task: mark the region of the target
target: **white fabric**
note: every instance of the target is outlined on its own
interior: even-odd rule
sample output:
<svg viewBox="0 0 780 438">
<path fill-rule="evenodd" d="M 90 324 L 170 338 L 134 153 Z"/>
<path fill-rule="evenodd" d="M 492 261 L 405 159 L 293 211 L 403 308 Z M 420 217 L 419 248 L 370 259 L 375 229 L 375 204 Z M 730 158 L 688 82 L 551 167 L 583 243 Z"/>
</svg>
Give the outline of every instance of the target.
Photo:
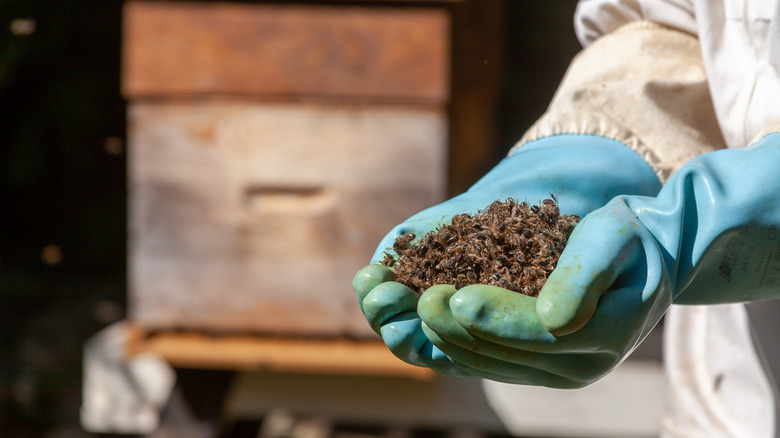
<svg viewBox="0 0 780 438">
<path fill-rule="evenodd" d="M 706 0 L 585 0 L 580 2 L 575 17 L 575 30 L 583 45 L 588 45 L 599 37 L 633 21 L 649 20 L 698 36 L 707 73 L 715 110 L 721 130 L 728 146 L 732 148 L 742 148 L 770 121 L 780 116 L 780 105 L 776 104 L 780 91 L 780 10 L 777 1 L 769 0 L 720 1 Z"/>
<path fill-rule="evenodd" d="M 680 306 L 668 314 L 665 321 L 666 335 L 685 334 L 681 336 L 667 336 L 664 341 L 665 369 L 669 383 L 667 413 L 662 422 L 661 438 L 729 438 L 734 437 L 757 438 L 774 436 L 774 414 L 773 393 L 752 345 L 747 315 L 743 305 L 719 305 L 715 306 Z"/>
<path fill-rule="evenodd" d="M 128 358 L 126 354 L 126 344 L 128 333 L 126 322 L 119 322 L 105 328 L 87 341 L 84 350 L 84 369 L 83 402 L 80 413 L 81 423 L 85 430 L 98 433 L 149 434 L 157 429 L 160 421 L 160 414 L 171 394 L 175 381 L 175 372 L 162 358 L 147 353 Z"/>
<path fill-rule="evenodd" d="M 641 438 L 657 435 L 660 429 L 659 421 L 666 396 L 665 376 L 662 367 L 657 362 L 632 360 L 626 362 L 602 379 L 584 388 L 575 391 L 534 386 L 508 384 L 484 379 L 482 384 L 487 401 L 508 432 L 517 436 L 553 436 L 603 438 Z M 641 403 L 637 402 L 637 394 L 641 394 Z"/>
<path fill-rule="evenodd" d="M 649 20 L 695 35 L 699 40 L 718 124 L 728 147 L 739 148 L 744 146 L 771 121 L 780 116 L 780 24 L 780 8 L 771 0 L 720 1 L 700 0 L 584 0 L 579 3 L 575 19 L 575 29 L 583 45 L 588 45 L 601 36 L 634 21 Z M 739 437 L 752 438 L 773 437 L 775 412 L 772 392 L 755 353 L 748 333 L 744 307 L 740 305 L 693 307 L 674 306 L 668 315 L 665 330 L 665 361 L 671 383 L 669 404 L 663 422 L 663 437 Z"/>
<path fill-rule="evenodd" d="M 592 134 L 618 140 L 637 153 L 654 169 L 660 181 L 665 182 L 669 175 L 685 163 L 698 155 L 725 147 L 716 119 L 698 40 L 690 34 L 647 21 L 638 21 L 624 25 L 599 39 L 577 55 L 569 67 L 546 113 L 528 130 L 515 148 L 535 139 L 561 134 Z"/>
</svg>

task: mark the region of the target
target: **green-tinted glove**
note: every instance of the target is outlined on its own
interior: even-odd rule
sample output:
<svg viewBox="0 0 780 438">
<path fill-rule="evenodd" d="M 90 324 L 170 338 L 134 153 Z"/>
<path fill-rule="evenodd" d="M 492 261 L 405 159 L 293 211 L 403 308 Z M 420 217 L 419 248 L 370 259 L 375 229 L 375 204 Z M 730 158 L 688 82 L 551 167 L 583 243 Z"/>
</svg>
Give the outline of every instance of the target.
<svg viewBox="0 0 780 438">
<path fill-rule="evenodd" d="M 466 192 L 443 203 L 416 214 L 392 230 L 379 245 L 370 265 L 357 274 L 353 283 L 361 308 L 370 324 L 394 354 L 408 363 L 429 367 L 445 374 L 460 376 L 474 374 L 470 366 L 458 363 L 434 345 L 426 334 L 433 334 L 421 322 L 418 312 L 418 299 L 414 292 L 402 284 L 392 281 L 392 271 L 377 264 L 386 252 L 393 254 L 392 247 L 397 236 L 412 232 L 419 238 L 463 212 L 474 214 L 496 200 L 514 199 L 537 203 L 553 194 L 557 195 L 561 213 L 583 215 L 602 206 L 610 199 L 619 194 L 655 194 L 660 188 L 660 184 L 652 169 L 640 156 L 617 141 L 591 135 L 559 135 L 527 143 L 505 159 Z M 443 287 L 434 287 L 422 296 L 423 303 L 429 294 L 435 296 Z M 518 294 L 499 288 L 505 294 L 513 296 Z"/>
<path fill-rule="evenodd" d="M 780 176 L 780 134 L 770 134 L 746 149 L 711 152 L 691 161 L 675 173 L 656 197 L 620 196 L 585 217 L 576 228 L 552 274 L 537 299 L 496 293 L 492 287 L 471 286 L 418 308 L 424 322 L 438 338 L 433 342 L 469 372 L 500 380 L 558 387 L 578 387 L 597 380 L 615 367 L 643 340 L 673 302 L 684 304 L 728 303 L 780 297 Z M 547 338 L 537 334 L 547 329 Z M 550 374 L 540 376 L 539 370 Z"/>
</svg>

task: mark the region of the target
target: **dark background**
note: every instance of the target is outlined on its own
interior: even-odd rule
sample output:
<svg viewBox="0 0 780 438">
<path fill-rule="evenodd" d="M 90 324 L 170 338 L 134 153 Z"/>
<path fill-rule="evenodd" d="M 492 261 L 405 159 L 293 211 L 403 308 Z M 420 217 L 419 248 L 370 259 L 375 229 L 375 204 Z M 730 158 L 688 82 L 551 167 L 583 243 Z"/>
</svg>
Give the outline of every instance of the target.
<svg viewBox="0 0 780 438">
<path fill-rule="evenodd" d="M 125 244 L 126 238 L 125 161 L 121 143 L 124 135 L 124 103 L 119 94 L 120 1 L 11 1 L 0 1 L 0 437 L 78 436 L 82 344 L 86 338 L 105 325 L 123 317 L 125 294 Z M 31 19 L 35 29 L 19 32 L 19 19 Z"/>
<path fill-rule="evenodd" d="M 2 0 L 0 4 L 0 437 L 87 437 L 77 424 L 81 393 L 81 363 L 83 342 L 101 328 L 124 317 L 126 305 L 126 217 L 125 102 L 120 94 L 121 0 L 80 1 Z M 545 109 L 572 55 L 579 49 L 571 26 L 575 1 L 538 1 L 506 1 L 502 27 L 504 33 L 501 95 L 496 123 L 496 162 Z"/>
</svg>

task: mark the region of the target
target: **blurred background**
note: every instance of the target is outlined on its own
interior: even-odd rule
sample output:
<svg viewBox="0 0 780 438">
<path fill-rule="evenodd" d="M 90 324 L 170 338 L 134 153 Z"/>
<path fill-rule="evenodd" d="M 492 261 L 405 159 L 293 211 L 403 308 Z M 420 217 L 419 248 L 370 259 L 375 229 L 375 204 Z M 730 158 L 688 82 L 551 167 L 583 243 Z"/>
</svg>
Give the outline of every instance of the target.
<svg viewBox="0 0 780 438">
<path fill-rule="evenodd" d="M 85 344 L 109 326 L 133 321 L 141 339 L 152 340 L 155 333 L 195 332 L 207 335 L 319 340 L 344 339 L 360 347 L 375 341 L 366 327 L 341 323 L 317 333 L 317 324 L 290 325 L 282 334 L 251 326 L 258 318 L 250 309 L 263 305 L 263 296 L 233 306 L 219 307 L 243 286 L 213 293 L 177 287 L 176 279 L 157 281 L 169 273 L 225 262 L 224 270 L 196 283 L 211 284 L 252 270 L 233 268 L 259 251 L 264 213 L 285 221 L 309 208 L 327 208 L 330 194 L 355 200 L 357 210 L 367 207 L 374 194 L 356 193 L 324 177 L 299 183 L 256 181 L 251 175 L 269 161 L 268 155 L 251 155 L 245 196 L 262 199 L 252 218 L 236 227 L 254 246 L 226 248 L 208 240 L 209 228 L 222 237 L 224 222 L 191 225 L 180 217 L 200 217 L 198 200 L 185 202 L 176 184 L 189 185 L 216 209 L 226 183 L 215 176 L 226 169 L 209 167 L 212 142 L 218 150 L 225 117 L 250 134 L 276 138 L 261 117 L 283 114 L 296 119 L 288 126 L 336 142 L 345 135 L 316 131 L 317 122 L 331 119 L 336 129 L 361 132 L 382 145 L 372 132 L 374 126 L 410 127 L 405 160 L 416 161 L 414 148 L 427 148 L 424 162 L 434 165 L 422 195 L 403 181 L 384 180 L 374 199 L 389 199 L 400 208 L 384 221 L 392 224 L 425 205 L 461 192 L 492 167 L 545 109 L 572 56 L 580 49 L 571 27 L 575 1 L 401 1 L 233 2 L 228 9 L 212 9 L 218 2 L 162 2 L 2 0 L 0 8 L 0 437 L 73 437 L 112 436 L 109 430 L 87 432 L 81 424 Z M 298 374 L 251 364 L 224 366 L 199 358 L 171 362 L 177 377 L 176 389 L 160 409 L 160 425 L 150 436 L 311 436 L 509 436 L 472 386 L 455 388 L 431 376 L 405 376 L 403 372 L 318 372 L 316 363 Z M 383 398 L 377 378 L 398 388 L 435 385 L 441 406 L 425 399 L 438 423 L 415 422 L 400 414 L 375 415 L 362 424 L 328 416 L 329 397 L 350 397 L 372 410 L 365 397 Z M 286 69 L 276 69 L 255 48 L 263 43 L 263 34 L 241 33 L 251 18 L 283 29 L 270 36 Z M 321 56 L 306 50 L 326 36 L 343 37 L 337 26 L 350 24 L 354 53 Z M 473 394 L 468 406 L 476 420 L 468 427 L 447 426 L 445 411 L 459 394 Z M 388 225 L 363 225 L 362 245 L 374 246 Z M 330 223 L 349 240 L 348 218 L 323 213 L 315 220 Z M 332 311 L 353 318 L 357 307 L 348 302 L 345 309 L 314 308 L 310 321 Z M 355 148 L 334 146 L 334 160 L 350 160 Z M 269 312 L 288 312 L 301 304 L 293 297 Z M 371 254 L 356 242 L 349 256 L 366 261 Z M 196 46 L 195 41 L 223 41 L 233 49 Z M 308 156 L 304 135 L 293 139 L 300 156 Z M 225 146 L 239 156 L 250 146 L 240 142 Z M 302 427 L 294 407 L 305 403 L 306 421 Z M 339 395 L 333 386 L 358 388 L 355 394 Z M 393 35 L 410 35 L 404 44 L 391 45 Z M 346 85 L 332 78 L 346 71 L 352 75 Z M 398 71 L 375 72 L 384 60 Z M 392 139 L 388 150 L 370 152 L 393 158 Z M 349 280 L 355 271 L 350 267 L 340 274 Z M 353 299 L 348 280 L 341 287 Z M 414 192 L 417 204 L 403 203 Z M 171 232 L 180 240 L 165 245 Z M 193 172 L 179 163 L 196 163 Z M 399 398 L 417 396 L 413 388 Z M 394 410 L 392 402 L 375 409 Z M 533 436 L 553 436 L 537 429 Z M 291 202 L 289 193 L 306 200 Z M 166 191 L 154 184 L 164 180 Z"/>
</svg>

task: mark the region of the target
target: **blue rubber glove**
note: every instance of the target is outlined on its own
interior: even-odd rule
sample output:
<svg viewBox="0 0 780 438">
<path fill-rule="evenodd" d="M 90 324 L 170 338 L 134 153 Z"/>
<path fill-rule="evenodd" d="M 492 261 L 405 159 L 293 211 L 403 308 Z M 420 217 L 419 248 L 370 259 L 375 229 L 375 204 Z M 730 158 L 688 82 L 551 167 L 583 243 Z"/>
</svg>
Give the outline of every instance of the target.
<svg viewBox="0 0 780 438">
<path fill-rule="evenodd" d="M 435 325 L 431 327 L 442 340 L 435 343 L 457 361 L 460 354 L 472 353 L 467 359 L 460 357 L 459 362 L 477 369 L 481 375 L 499 374 L 497 380 L 560 387 L 580 387 L 601 378 L 620 363 L 645 337 L 673 303 L 696 304 L 743 302 L 780 297 L 780 175 L 780 134 L 771 134 L 743 150 L 723 150 L 705 154 L 689 162 L 673 175 L 656 197 L 620 196 L 585 217 L 575 229 L 554 271 L 535 300 L 520 296 L 491 297 L 486 286 L 469 286 L 453 294 L 437 307 L 438 315 L 449 311 L 457 326 Z M 549 332 L 546 340 L 535 334 L 541 331 Z M 429 316 L 421 311 L 426 325 Z M 534 307 L 539 320 L 531 316 Z M 552 375 L 537 375 L 542 370 Z"/>
<path fill-rule="evenodd" d="M 527 143 L 501 162 L 466 192 L 443 203 L 416 214 L 393 229 L 378 246 L 370 265 L 358 272 L 353 283 L 361 309 L 372 327 L 396 356 L 411 364 L 428 367 L 444 374 L 455 376 L 475 375 L 472 368 L 455 360 L 431 342 L 432 331 L 423 323 L 418 312 L 418 304 L 426 301 L 426 295 L 437 296 L 441 289 L 455 289 L 450 286 L 435 286 L 418 298 L 412 290 L 401 284 L 393 281 L 390 269 L 377 264 L 383 257 L 385 252 L 392 254 L 393 243 L 398 236 L 412 232 L 419 238 L 463 212 L 474 214 L 495 201 L 510 198 L 535 204 L 553 194 L 557 196 L 561 213 L 583 215 L 603 205 L 619 193 L 654 195 L 660 188 L 660 183 L 650 166 L 637 154 L 619 142 L 594 135 L 559 135 Z M 504 289 L 494 288 L 506 295 L 520 295 Z M 455 322 L 452 318 L 442 317 L 449 323 Z M 545 337 L 550 335 L 545 332 L 538 335 Z"/>
</svg>

